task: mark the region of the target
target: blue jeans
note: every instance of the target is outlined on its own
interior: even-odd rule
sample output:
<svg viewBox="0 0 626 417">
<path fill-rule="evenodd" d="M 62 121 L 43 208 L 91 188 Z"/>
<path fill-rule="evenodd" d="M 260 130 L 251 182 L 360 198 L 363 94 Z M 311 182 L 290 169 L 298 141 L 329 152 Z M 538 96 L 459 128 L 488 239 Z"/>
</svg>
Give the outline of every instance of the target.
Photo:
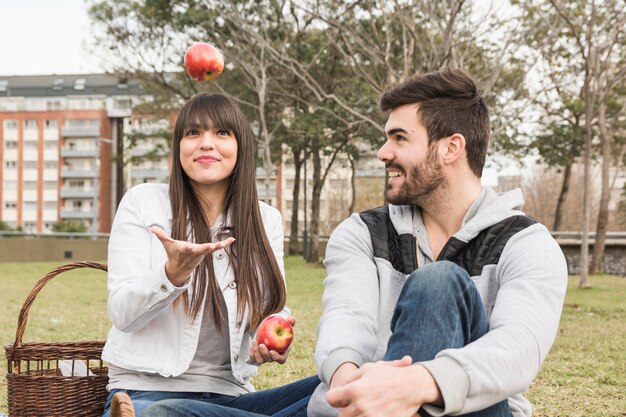
<svg viewBox="0 0 626 417">
<path fill-rule="evenodd" d="M 245 417 L 264 416 L 287 417 L 306 417 L 306 408 L 310 397 L 320 381 L 316 375 L 302 380 L 276 388 L 234 396 L 211 393 L 177 392 L 158 392 L 123 390 L 128 393 L 132 400 L 136 416 L 155 417 L 199 416 L 206 417 L 212 416 L 219 417 Z M 106 404 L 104 417 L 109 417 L 111 398 L 116 391 L 112 390 Z"/>
<path fill-rule="evenodd" d="M 386 354 L 383 360 L 395 360 L 409 354 L 414 362 L 432 360 L 439 351 L 449 348 L 460 348 L 478 339 L 489 330 L 488 320 L 479 293 L 469 275 L 464 269 L 449 261 L 440 261 L 420 267 L 410 275 L 402 290 L 395 308 L 391 325 L 392 335 L 388 343 Z M 462 415 L 468 417 L 512 417 L 507 399 L 483 410 Z M 418 412 L 423 416 L 430 416 L 422 409 Z"/>
</svg>

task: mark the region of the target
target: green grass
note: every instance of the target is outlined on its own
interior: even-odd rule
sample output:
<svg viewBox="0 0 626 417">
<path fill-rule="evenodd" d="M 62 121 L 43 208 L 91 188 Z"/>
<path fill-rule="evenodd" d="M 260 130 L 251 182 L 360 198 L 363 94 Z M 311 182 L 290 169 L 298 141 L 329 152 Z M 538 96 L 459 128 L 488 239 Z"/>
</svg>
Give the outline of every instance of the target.
<svg viewBox="0 0 626 417">
<path fill-rule="evenodd" d="M 535 406 L 535 417 L 626 416 L 626 279 L 609 276 L 592 276 L 592 289 L 577 289 L 578 277 L 571 278 L 558 337 L 540 375 L 527 394 Z M 44 287 L 31 309 L 24 341 L 45 341 L 105 340 L 109 325 L 106 315 L 106 278 L 104 272 L 84 269 L 61 274 Z M 286 259 L 288 282 L 288 304 L 297 319 L 296 338 L 286 365 L 270 364 L 264 365 L 253 383 L 260 389 L 281 385 L 315 373 L 312 356 L 315 344 L 316 327 L 321 311 L 322 282 L 326 271 L 320 266 L 306 265 L 298 256 Z M 26 296 L 36 281 L 59 263 L 0 264 L 0 304 L 2 311 L 0 318 L 0 341 L 4 345 L 12 343 L 14 339 L 18 313 Z M 5 366 L 0 366 L 0 412 L 7 412 Z M 0 359 L 6 364 L 3 349 Z"/>
</svg>

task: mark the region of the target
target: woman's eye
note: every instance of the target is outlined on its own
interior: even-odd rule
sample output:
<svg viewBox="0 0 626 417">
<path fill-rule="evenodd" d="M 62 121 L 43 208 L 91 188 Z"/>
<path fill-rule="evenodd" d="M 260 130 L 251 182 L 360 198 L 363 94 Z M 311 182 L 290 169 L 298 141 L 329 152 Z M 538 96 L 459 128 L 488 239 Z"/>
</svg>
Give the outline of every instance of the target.
<svg viewBox="0 0 626 417">
<path fill-rule="evenodd" d="M 217 133 L 218 133 L 218 135 L 224 136 L 228 136 L 230 135 L 230 131 L 223 129 L 219 129 Z"/>
<path fill-rule="evenodd" d="M 198 135 L 199 133 L 200 132 L 196 129 L 191 128 L 186 131 L 185 136 L 189 136 Z"/>
</svg>

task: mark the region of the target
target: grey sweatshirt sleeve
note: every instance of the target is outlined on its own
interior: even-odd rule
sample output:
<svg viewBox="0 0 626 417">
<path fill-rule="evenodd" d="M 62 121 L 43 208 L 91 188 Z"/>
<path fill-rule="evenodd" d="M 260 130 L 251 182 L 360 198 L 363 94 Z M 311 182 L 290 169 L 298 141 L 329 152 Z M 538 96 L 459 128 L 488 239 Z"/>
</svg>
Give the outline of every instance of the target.
<svg viewBox="0 0 626 417">
<path fill-rule="evenodd" d="M 378 275 L 373 253 L 370 236 L 366 226 L 356 213 L 338 226 L 329 239 L 324 262 L 328 274 L 324 283 L 323 310 L 318 329 L 318 340 L 315 353 L 315 361 L 322 380 L 327 385 L 338 367 L 345 362 L 352 362 L 359 366 L 373 359 L 377 345 L 377 316 L 379 295 L 378 290 Z"/>
<path fill-rule="evenodd" d="M 499 290 L 489 321 L 489 332 L 476 341 L 462 348 L 442 350 L 433 360 L 422 363 L 431 373 L 439 385 L 445 404 L 444 409 L 428 405 L 424 407 L 432 416 L 463 414 L 483 409 L 516 394 L 524 393 L 536 376 L 555 339 L 567 285 L 567 267 L 562 251 L 543 225 L 535 224 L 513 236 L 508 242 L 495 269 Z"/>
</svg>

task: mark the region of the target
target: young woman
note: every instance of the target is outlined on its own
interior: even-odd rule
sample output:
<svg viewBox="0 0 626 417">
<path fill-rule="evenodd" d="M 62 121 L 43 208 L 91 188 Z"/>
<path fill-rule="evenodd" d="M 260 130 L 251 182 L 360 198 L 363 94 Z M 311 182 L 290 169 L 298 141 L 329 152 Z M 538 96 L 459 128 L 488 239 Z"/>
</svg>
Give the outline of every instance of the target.
<svg viewBox="0 0 626 417">
<path fill-rule="evenodd" d="M 254 389 L 250 382 L 260 364 L 270 361 L 285 362 L 289 353 L 279 354 L 253 342 L 254 331 L 263 318 L 273 313 L 283 314 L 296 324 L 285 305 L 286 294 L 283 273 L 283 234 L 281 216 L 276 209 L 258 201 L 255 179 L 254 145 L 249 123 L 234 101 L 224 95 L 200 93 L 189 100 L 182 108 L 176 121 L 173 140 L 170 184 L 141 184 L 128 191 L 119 205 L 110 235 L 108 261 L 109 315 L 113 323 L 102 356 L 109 365 L 109 396 L 103 417 L 132 416 L 132 408 L 137 416 L 155 402 L 167 399 L 182 399 L 224 403 L 262 413 L 275 414 L 277 407 L 294 409 L 295 404 L 309 396 L 320 380 L 314 377 L 274 390 L 250 394 Z M 231 402 L 246 395 L 254 396 L 253 407 L 243 401 Z"/>
</svg>

